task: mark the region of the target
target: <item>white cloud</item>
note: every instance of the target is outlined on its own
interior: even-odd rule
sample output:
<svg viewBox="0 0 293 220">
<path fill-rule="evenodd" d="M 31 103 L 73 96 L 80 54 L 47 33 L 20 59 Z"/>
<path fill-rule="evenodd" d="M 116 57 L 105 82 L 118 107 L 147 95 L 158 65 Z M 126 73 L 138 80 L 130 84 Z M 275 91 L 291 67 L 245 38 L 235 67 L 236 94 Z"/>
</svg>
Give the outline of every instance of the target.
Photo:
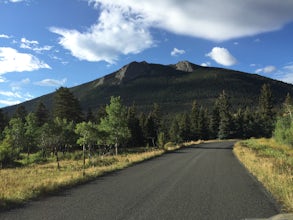
<svg viewBox="0 0 293 220">
<path fill-rule="evenodd" d="M 277 68 L 274 66 L 270 65 L 263 68 L 260 68 L 255 71 L 257 73 L 264 73 L 268 74 L 271 73 L 276 72 Z"/>
<path fill-rule="evenodd" d="M 266 32 L 278 30 L 293 20 L 293 0 L 287 0 L 280 1 L 272 0 L 261 0 L 257 1 L 253 0 L 223 0 L 219 1 L 209 0 L 186 0 L 182 1 L 174 0 L 139 0 L 117 0 L 113 1 L 105 0 L 88 0 L 90 4 L 94 4 L 95 7 L 104 13 L 113 9 L 119 10 L 123 16 L 123 20 L 128 23 L 132 22 L 141 21 L 145 26 L 150 27 L 160 28 L 174 33 L 207 39 L 216 41 L 220 41 L 247 36 L 251 36 Z M 126 16 L 130 20 L 125 20 Z"/>
<path fill-rule="evenodd" d="M 21 102 L 29 100 L 35 97 L 28 92 L 23 92 L 21 88 L 19 87 L 15 87 L 14 89 L 11 85 L 11 91 L 8 91 L 0 90 L 0 108 L 1 106 L 1 105 L 6 106 L 17 104 L 21 103 Z M 27 78 L 20 81 L 19 84 L 27 84 L 31 81 Z"/>
<path fill-rule="evenodd" d="M 4 34 L 0 34 L 0 38 L 4 38 L 9 39 L 11 37 L 9 36 Z"/>
<path fill-rule="evenodd" d="M 51 79 L 45 79 L 41 81 L 35 83 L 36 85 L 43 86 L 47 86 L 56 87 L 64 85 L 67 81 L 67 79 L 65 78 L 61 80 Z"/>
<path fill-rule="evenodd" d="M 25 1 L 23 0 L 9 0 L 9 2 L 13 3 L 17 3 Z"/>
<path fill-rule="evenodd" d="M 73 56 L 79 59 L 94 62 L 101 61 L 105 61 L 109 63 L 114 63 L 117 61 L 120 54 L 137 54 L 144 50 L 153 46 L 154 44 L 152 37 L 146 26 L 139 17 L 130 17 L 126 15 L 120 10 L 114 7 L 102 11 L 97 23 L 93 25 L 87 30 L 84 32 L 80 32 L 77 30 L 71 30 L 59 28 L 50 28 L 51 32 L 61 35 L 59 42 L 64 48 L 70 51 Z"/>
<path fill-rule="evenodd" d="M 231 66 L 236 64 L 237 62 L 237 61 L 232 55 L 226 48 L 216 47 L 214 47 L 210 53 L 206 54 L 207 57 L 209 57 L 219 64 L 223 65 L 224 66 Z"/>
<path fill-rule="evenodd" d="M 31 82 L 29 78 L 25 78 L 25 79 L 20 80 L 22 81 L 12 82 L 10 85 L 10 87 L 14 92 L 17 91 L 19 92 L 22 88 L 22 86 L 29 84 Z"/>
<path fill-rule="evenodd" d="M 7 106 L 14 105 L 21 103 L 21 101 L 17 100 L 0 100 L 0 104 Z"/>
<path fill-rule="evenodd" d="M 176 56 L 180 55 L 185 54 L 185 50 L 181 50 L 176 48 L 174 48 L 172 52 L 171 50 L 171 56 Z"/>
<path fill-rule="evenodd" d="M 292 63 L 290 64 L 285 66 L 280 70 L 276 73 L 276 78 L 279 80 L 284 82 L 293 84 L 293 65 Z"/>
<path fill-rule="evenodd" d="M 46 69 L 51 69 L 51 67 L 47 64 L 36 57 L 30 54 L 25 53 L 21 53 L 16 50 L 12 48 L 6 47 L 0 47 L 0 75 L 3 74 L 10 72 L 15 72 L 32 71 L 45 68 Z"/>
<path fill-rule="evenodd" d="M 2 83 L 6 82 L 6 78 L 4 78 L 4 77 L 0 75 L 0 83 Z"/>
<path fill-rule="evenodd" d="M 206 67 L 211 66 L 211 63 L 209 62 L 205 62 L 200 64 L 202 65 L 200 66 Z"/>
<path fill-rule="evenodd" d="M 25 38 L 21 38 L 21 41 L 20 48 L 25 49 L 33 50 L 34 51 L 39 53 L 43 51 L 48 51 L 52 49 L 52 46 L 44 45 L 46 46 L 41 47 L 37 46 L 39 45 L 39 42 L 34 40 L 28 40 Z"/>
<path fill-rule="evenodd" d="M 18 98 L 22 98 L 22 96 L 17 92 L 5 91 L 1 91 L 0 89 L 0 95 L 10 97 Z"/>
</svg>

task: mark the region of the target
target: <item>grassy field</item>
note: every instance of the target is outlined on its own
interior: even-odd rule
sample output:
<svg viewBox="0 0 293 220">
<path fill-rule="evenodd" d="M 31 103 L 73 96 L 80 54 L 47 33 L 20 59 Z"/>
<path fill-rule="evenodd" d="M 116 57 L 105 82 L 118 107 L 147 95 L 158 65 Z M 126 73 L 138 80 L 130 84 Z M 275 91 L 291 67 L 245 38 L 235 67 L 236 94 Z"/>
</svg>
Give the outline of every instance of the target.
<svg viewBox="0 0 293 220">
<path fill-rule="evenodd" d="M 76 155 L 70 155 L 70 153 L 60 161 L 60 170 L 57 169 L 57 163 L 52 160 L 55 158 L 50 158 L 48 161 L 41 164 L 31 163 L 25 159 L 20 163 L 26 163 L 24 166 L 6 169 L 0 169 L 0 210 L 1 210 L 16 206 L 30 199 L 36 198 L 59 190 L 63 188 L 72 186 L 86 182 L 106 173 L 124 168 L 141 161 L 161 155 L 167 151 L 160 149 L 153 149 L 141 150 L 140 148 L 140 152 L 129 152 L 116 156 L 106 156 L 102 157 L 98 156 L 92 157 L 90 162 L 87 158 L 86 163 L 85 176 L 83 176 L 83 162 L 80 156 Z M 169 150 L 174 150 L 180 147 L 169 147 Z M 34 155 L 31 156 L 33 159 Z"/>
<path fill-rule="evenodd" d="M 283 145 L 278 144 L 272 139 L 251 139 L 243 141 L 237 143 L 234 148 L 234 153 L 244 165 L 266 188 L 280 203 L 282 206 L 282 211 L 287 212 L 293 212 L 293 148 Z"/>
</svg>

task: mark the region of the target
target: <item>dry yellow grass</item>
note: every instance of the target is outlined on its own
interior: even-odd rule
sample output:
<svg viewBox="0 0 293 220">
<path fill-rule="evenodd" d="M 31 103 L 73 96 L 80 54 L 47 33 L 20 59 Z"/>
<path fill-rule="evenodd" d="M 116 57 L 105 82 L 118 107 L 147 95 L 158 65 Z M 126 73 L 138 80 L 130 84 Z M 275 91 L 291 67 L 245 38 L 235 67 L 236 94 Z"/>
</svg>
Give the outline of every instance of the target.
<svg viewBox="0 0 293 220">
<path fill-rule="evenodd" d="M 234 149 L 234 153 L 249 171 L 251 173 L 255 176 L 276 199 L 282 204 L 282 208 L 284 212 L 293 212 L 293 166 L 292 162 L 293 156 L 293 152 L 291 148 L 287 146 L 281 146 L 277 144 L 274 140 L 268 139 L 259 139 L 257 140 L 252 140 L 243 142 L 239 142 L 235 145 Z"/>
<path fill-rule="evenodd" d="M 152 150 L 152 151 L 140 153 L 134 153 L 123 155 L 113 156 L 109 156 L 102 158 L 93 158 L 92 161 L 97 160 L 100 162 L 100 166 L 87 166 L 85 171 L 86 175 L 83 177 L 82 160 L 65 160 L 60 162 L 61 169 L 57 171 L 56 163 L 53 162 L 40 165 L 36 164 L 20 168 L 6 169 L 0 169 L 0 209 L 7 208 L 44 194 L 55 191 L 63 187 L 70 186 L 90 180 L 105 173 L 124 168 L 138 162 L 163 154 L 164 150 Z M 87 165 L 89 162 L 87 159 Z"/>
</svg>

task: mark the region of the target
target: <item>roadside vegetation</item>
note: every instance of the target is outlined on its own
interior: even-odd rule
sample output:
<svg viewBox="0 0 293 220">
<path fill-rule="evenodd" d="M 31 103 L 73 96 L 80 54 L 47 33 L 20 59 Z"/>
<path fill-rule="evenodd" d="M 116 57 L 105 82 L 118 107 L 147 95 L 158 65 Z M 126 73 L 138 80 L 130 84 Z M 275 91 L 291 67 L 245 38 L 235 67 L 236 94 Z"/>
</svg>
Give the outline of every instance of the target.
<svg viewBox="0 0 293 220">
<path fill-rule="evenodd" d="M 293 148 L 277 143 L 274 139 L 251 139 L 244 141 L 238 142 L 234 148 L 234 151 L 239 160 L 241 161 L 248 170 L 251 173 L 258 179 L 273 196 L 276 200 L 280 202 L 282 206 L 282 211 L 287 212 L 293 212 Z"/>
<path fill-rule="evenodd" d="M 106 173 L 121 169 L 144 160 L 158 156 L 164 153 L 164 149 L 150 149 L 146 152 L 145 149 L 134 149 L 133 152 L 125 152 L 117 156 L 107 156 L 101 157 L 97 155 L 93 155 L 90 159 L 86 159 L 85 176 L 83 174 L 83 163 L 82 154 L 70 153 L 60 157 L 60 169 L 56 169 L 56 164 L 53 157 L 47 158 L 47 162 L 38 164 L 33 161 L 28 165 L 16 168 L 2 169 L 0 171 L 0 178 L 1 182 L 0 187 L 0 210 L 15 206 L 20 204 L 27 200 L 51 193 L 53 193 L 63 188 L 86 182 Z M 22 164 L 27 164 L 26 156 L 23 155 L 24 159 L 17 161 Z M 38 156 L 32 153 L 31 158 L 35 158 Z"/>
<path fill-rule="evenodd" d="M 291 97 L 287 96 L 280 114 L 277 119 L 272 139 L 251 139 L 243 141 L 237 143 L 234 151 L 238 158 L 245 166 L 267 189 L 283 206 L 283 211 L 293 212 L 293 114 L 292 116 L 293 107 Z"/>
<path fill-rule="evenodd" d="M 194 140 L 223 139 L 258 137 L 270 137 L 273 131 L 276 114 L 274 110 L 272 94 L 269 85 L 264 84 L 260 93 L 259 103 L 256 109 L 237 109 L 231 105 L 229 96 L 223 91 L 219 96 L 212 109 L 206 109 L 194 100 L 189 112 L 173 115 L 163 115 L 158 104 L 154 104 L 152 109 L 149 113 L 143 112 L 137 112 L 135 106 L 124 106 L 120 97 L 112 97 L 109 104 L 95 112 L 90 109 L 84 114 L 78 101 L 68 88 L 61 87 L 55 93 L 53 110 L 49 111 L 41 101 L 33 112 L 27 112 L 23 106 L 19 106 L 14 115 L 10 118 L 2 113 L 0 109 L 0 197 L 0 208 L 13 206 L 29 199 L 52 192 L 64 187 L 70 186 L 90 180 L 106 172 L 114 171 L 151 157 L 160 155 L 166 151 L 174 149 L 182 143 Z"/>
</svg>

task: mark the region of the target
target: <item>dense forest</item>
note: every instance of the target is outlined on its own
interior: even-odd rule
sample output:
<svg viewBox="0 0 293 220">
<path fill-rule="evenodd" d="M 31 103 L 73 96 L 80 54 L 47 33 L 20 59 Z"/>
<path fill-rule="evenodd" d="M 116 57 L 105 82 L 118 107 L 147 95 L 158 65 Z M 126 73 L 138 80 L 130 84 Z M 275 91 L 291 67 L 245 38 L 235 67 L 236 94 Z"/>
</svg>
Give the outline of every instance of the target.
<svg viewBox="0 0 293 220">
<path fill-rule="evenodd" d="M 33 153 L 38 155 L 40 161 L 45 161 L 49 155 L 55 155 L 57 162 L 60 151 L 64 154 L 69 151 L 83 151 L 84 158 L 86 153 L 90 156 L 92 152 L 104 154 L 112 150 L 117 155 L 120 148 L 151 147 L 163 148 L 167 142 L 180 143 L 193 140 L 224 139 L 237 138 L 241 139 L 253 137 L 270 137 L 274 135 L 277 140 L 291 144 L 293 143 L 292 136 L 293 131 L 292 116 L 292 102 L 290 96 L 284 97 L 284 104 L 282 109 L 277 113 L 273 105 L 273 95 L 269 84 L 264 84 L 259 94 L 259 101 L 254 108 L 237 108 L 231 105 L 229 94 L 222 91 L 211 108 L 203 107 L 195 99 L 187 112 L 175 114 L 165 114 L 155 102 L 150 112 L 138 112 L 135 105 L 125 106 L 119 96 L 110 98 L 110 103 L 94 112 L 89 108 L 86 114 L 82 113 L 79 101 L 69 89 L 62 87 L 57 90 L 54 96 L 53 108 L 50 112 L 41 101 L 34 111 L 28 113 L 24 106 L 19 105 L 11 119 L 0 110 L 0 167 L 14 166 L 17 159 L 25 153 L 28 157 Z"/>
</svg>

